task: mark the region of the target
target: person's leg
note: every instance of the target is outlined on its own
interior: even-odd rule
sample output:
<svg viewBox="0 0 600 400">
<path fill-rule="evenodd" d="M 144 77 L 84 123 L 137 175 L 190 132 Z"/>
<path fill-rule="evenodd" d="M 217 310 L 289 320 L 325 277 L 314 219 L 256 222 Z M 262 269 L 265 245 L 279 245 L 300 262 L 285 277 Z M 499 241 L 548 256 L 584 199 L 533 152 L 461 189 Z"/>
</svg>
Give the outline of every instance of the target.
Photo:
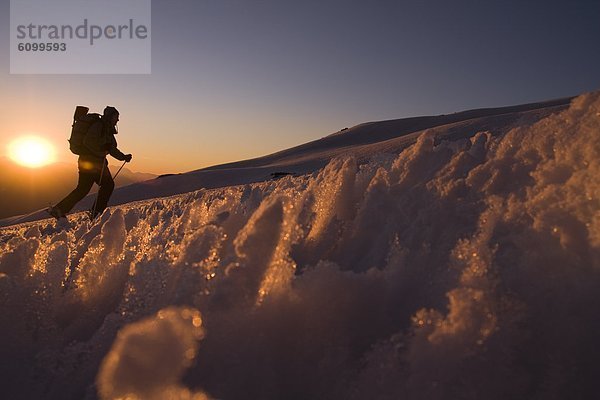
<svg viewBox="0 0 600 400">
<path fill-rule="evenodd" d="M 97 201 L 94 208 L 92 208 L 94 215 L 91 217 L 94 218 L 98 215 L 102 214 L 107 205 L 109 199 L 114 189 L 114 182 L 111 175 L 107 165 L 104 169 L 100 180 L 96 182 L 101 186 L 98 193 Z"/>
<path fill-rule="evenodd" d="M 77 187 L 54 207 L 61 211 L 63 215 L 68 213 L 75 205 L 78 202 L 84 198 L 90 191 L 95 180 L 94 174 L 85 173 L 79 172 L 79 175 Z"/>
</svg>

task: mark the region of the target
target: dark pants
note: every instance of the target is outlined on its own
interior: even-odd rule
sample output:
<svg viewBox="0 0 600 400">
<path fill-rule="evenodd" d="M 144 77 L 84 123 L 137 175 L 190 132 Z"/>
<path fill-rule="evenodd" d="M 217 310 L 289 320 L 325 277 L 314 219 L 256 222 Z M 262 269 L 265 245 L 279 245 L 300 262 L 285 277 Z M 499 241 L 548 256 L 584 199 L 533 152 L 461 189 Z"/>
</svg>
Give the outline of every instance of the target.
<svg viewBox="0 0 600 400">
<path fill-rule="evenodd" d="M 55 206 L 61 210 L 63 214 L 67 214 L 73 207 L 89 193 L 94 183 L 97 183 L 100 187 L 96 204 L 92 208 L 95 212 L 93 217 L 102 213 L 106 207 L 114 188 L 114 182 L 107 165 L 103 168 L 96 168 L 89 170 L 85 170 L 80 167 L 77 187 L 60 202 Z"/>
</svg>

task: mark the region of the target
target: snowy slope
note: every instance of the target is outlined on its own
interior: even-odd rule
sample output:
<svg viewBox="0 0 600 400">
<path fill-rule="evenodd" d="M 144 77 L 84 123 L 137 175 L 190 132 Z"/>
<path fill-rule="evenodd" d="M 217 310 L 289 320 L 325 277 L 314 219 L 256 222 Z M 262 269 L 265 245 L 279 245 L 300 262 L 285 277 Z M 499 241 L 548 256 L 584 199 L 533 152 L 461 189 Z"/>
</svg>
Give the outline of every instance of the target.
<svg viewBox="0 0 600 400">
<path fill-rule="evenodd" d="M 375 154 L 386 153 L 396 154 L 415 142 L 417 137 L 426 129 L 435 129 L 438 140 L 470 137 L 481 131 L 488 131 L 495 135 L 505 133 L 514 126 L 525 123 L 532 123 L 552 113 L 568 107 L 571 97 L 552 101 L 499 108 L 473 110 L 447 115 L 411 118 L 365 123 L 333 135 L 289 149 L 259 158 L 214 166 L 191 172 L 140 183 L 117 191 L 111 201 L 116 204 L 156 197 L 173 195 L 203 188 L 207 189 L 263 181 L 269 179 L 272 173 L 281 172 L 289 172 L 297 175 L 314 172 L 322 168 L 335 157 L 354 155 L 359 163 L 363 163 Z"/>
<path fill-rule="evenodd" d="M 399 138 L 352 147 L 315 173 L 140 201 L 111 208 L 91 226 L 80 213 L 73 216 L 69 226 L 56 226 L 48 220 L 0 228 L 0 389 L 4 398 L 93 399 L 131 398 L 310 399 L 508 399 L 594 398 L 599 371 L 597 337 L 600 319 L 600 92 L 578 97 L 562 111 L 544 109 L 456 122 Z M 248 180 L 257 169 L 291 164 L 247 165 Z M 476 133 L 482 125 L 501 130 Z"/>
<path fill-rule="evenodd" d="M 208 189 L 264 181 L 270 179 L 273 173 L 286 172 L 298 175 L 315 172 L 322 168 L 335 157 L 354 155 L 360 164 L 372 158 L 373 154 L 389 153 L 396 154 L 415 142 L 417 137 L 426 129 L 434 129 L 437 140 L 453 140 L 470 137 L 481 131 L 489 131 L 493 136 L 505 133 L 515 126 L 532 123 L 550 114 L 561 110 L 568 106 L 571 98 L 565 98 L 551 101 L 505 107 L 473 110 L 446 115 L 419 117 L 366 123 L 302 145 L 259 158 L 214 166 L 182 174 L 166 176 L 117 189 L 111 199 L 109 205 L 115 205 L 135 201 L 185 193 L 203 188 Z M 3 226 L 46 218 L 48 213 L 42 210 L 25 216 L 21 216 L 0 220 L 0 226 Z M 74 211 L 89 210 L 93 202 L 93 196 L 89 196 L 85 200 L 78 204 Z"/>
</svg>

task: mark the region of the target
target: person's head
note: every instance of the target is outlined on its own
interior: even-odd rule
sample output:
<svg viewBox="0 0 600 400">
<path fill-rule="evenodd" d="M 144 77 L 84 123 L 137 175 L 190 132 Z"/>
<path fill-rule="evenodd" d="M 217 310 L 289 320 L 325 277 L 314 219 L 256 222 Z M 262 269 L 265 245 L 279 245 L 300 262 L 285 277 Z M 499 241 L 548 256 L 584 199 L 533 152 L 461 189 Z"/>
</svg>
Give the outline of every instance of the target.
<svg viewBox="0 0 600 400">
<path fill-rule="evenodd" d="M 117 125 L 116 124 L 119 120 L 119 112 L 115 107 L 111 106 L 106 106 L 103 112 L 103 118 L 113 125 Z"/>
</svg>

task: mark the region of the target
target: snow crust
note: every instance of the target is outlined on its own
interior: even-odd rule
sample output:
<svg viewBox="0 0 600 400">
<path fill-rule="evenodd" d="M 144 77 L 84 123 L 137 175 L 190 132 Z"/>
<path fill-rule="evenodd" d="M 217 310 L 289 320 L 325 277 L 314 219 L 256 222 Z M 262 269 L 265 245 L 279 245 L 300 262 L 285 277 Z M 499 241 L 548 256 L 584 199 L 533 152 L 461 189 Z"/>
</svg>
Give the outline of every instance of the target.
<svg viewBox="0 0 600 400">
<path fill-rule="evenodd" d="M 186 388 L 180 386 L 180 380 L 186 367 L 194 360 L 197 350 L 197 341 L 202 337 L 201 318 L 197 310 L 186 308 L 168 308 L 160 311 L 154 316 L 126 326 L 119 333 L 111 350 L 102 363 L 98 377 L 99 391 L 102 398 L 109 399 L 117 398 L 164 399 L 172 398 L 183 399 L 208 399 L 203 393 L 192 393 Z"/>
<path fill-rule="evenodd" d="M 596 344 L 600 318 L 600 92 L 577 97 L 567 110 L 546 117 L 531 125 L 523 124 L 498 137 L 488 132 L 464 132 L 468 138 L 441 141 L 431 129 L 398 155 L 373 152 L 369 163 L 358 163 L 355 157 L 337 157 L 317 173 L 267 182 L 207 190 L 109 208 L 94 225 L 78 214 L 65 226 L 56 226 L 48 220 L 0 229 L 0 389 L 4 398 L 77 398 L 368 399 L 508 399 L 590 398 L 596 394 L 600 349 Z"/>
</svg>

